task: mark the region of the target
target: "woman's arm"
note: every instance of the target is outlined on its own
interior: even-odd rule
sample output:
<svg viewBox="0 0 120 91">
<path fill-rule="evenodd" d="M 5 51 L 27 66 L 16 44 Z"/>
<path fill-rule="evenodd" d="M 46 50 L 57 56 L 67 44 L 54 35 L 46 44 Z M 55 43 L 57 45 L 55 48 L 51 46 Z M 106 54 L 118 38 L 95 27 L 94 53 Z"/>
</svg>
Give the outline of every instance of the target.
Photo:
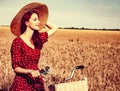
<svg viewBox="0 0 120 91">
<path fill-rule="evenodd" d="M 14 70 L 16 73 L 29 74 L 33 75 L 32 76 L 32 77 L 36 77 L 40 76 L 40 72 L 38 70 L 34 70 L 26 69 L 20 67 L 16 67 Z"/>
<path fill-rule="evenodd" d="M 46 27 L 50 28 L 49 29 L 48 32 L 47 30 L 48 36 L 50 36 L 55 33 L 58 29 L 58 26 L 52 23 L 48 22 L 46 23 Z"/>
</svg>

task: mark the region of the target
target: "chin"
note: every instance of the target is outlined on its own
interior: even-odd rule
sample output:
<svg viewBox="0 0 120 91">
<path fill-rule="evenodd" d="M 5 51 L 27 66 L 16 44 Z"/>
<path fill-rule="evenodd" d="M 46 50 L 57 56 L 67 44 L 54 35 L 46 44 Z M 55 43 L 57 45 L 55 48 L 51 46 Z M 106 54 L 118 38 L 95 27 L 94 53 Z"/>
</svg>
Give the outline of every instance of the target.
<svg viewBox="0 0 120 91">
<path fill-rule="evenodd" d="M 36 28 L 33 30 L 39 30 L 41 28 Z"/>
</svg>

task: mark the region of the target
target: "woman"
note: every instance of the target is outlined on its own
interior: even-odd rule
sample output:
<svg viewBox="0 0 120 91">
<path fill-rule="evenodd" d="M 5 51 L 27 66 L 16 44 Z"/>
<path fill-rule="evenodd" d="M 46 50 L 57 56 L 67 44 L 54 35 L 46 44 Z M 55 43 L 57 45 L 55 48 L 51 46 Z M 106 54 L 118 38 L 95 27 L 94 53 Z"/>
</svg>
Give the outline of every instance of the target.
<svg viewBox="0 0 120 91">
<path fill-rule="evenodd" d="M 16 15 L 11 24 L 11 30 L 14 35 L 17 35 L 17 37 L 13 40 L 11 48 L 11 54 L 12 62 L 12 66 L 16 74 L 12 85 L 10 88 L 10 91 L 45 91 L 43 78 L 42 77 L 39 71 L 38 64 L 40 57 L 40 50 L 42 49 L 43 45 L 48 39 L 48 37 L 52 35 L 58 28 L 55 24 L 50 23 L 46 23 L 47 19 L 48 18 L 40 15 L 42 14 L 43 12 L 45 16 L 47 16 L 48 12 L 46 5 L 45 5 L 38 3 L 30 3 L 22 8 L 20 12 Z M 48 27 L 49 31 L 43 32 L 39 32 L 40 29 L 45 26 Z M 19 15 L 20 13 L 20 17 Z M 17 20 L 17 24 L 16 22 Z M 43 11 L 42 10 L 43 8 Z"/>
</svg>

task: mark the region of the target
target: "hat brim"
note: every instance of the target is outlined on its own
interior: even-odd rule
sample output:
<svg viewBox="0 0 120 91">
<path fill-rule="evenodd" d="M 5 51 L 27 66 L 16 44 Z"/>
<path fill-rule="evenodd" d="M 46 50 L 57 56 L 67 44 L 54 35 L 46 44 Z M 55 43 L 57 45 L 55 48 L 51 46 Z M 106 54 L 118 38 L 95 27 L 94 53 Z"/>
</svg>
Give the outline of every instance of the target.
<svg viewBox="0 0 120 91">
<path fill-rule="evenodd" d="M 39 18 L 40 22 L 39 28 L 42 29 L 45 25 L 47 21 L 48 17 L 48 9 L 46 5 L 45 4 L 37 3 L 39 2 L 35 2 L 28 4 L 23 7 L 17 14 L 13 19 L 10 25 L 11 31 L 14 35 L 19 36 L 21 34 L 20 30 L 21 32 L 20 28 L 21 20 L 24 14 L 30 11 L 35 11 L 39 14 Z"/>
</svg>

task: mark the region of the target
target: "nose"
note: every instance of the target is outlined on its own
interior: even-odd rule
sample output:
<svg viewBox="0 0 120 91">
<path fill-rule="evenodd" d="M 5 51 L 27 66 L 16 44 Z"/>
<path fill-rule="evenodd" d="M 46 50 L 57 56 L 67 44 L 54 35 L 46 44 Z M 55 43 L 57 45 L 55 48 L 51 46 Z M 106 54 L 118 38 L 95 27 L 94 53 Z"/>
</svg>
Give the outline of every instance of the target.
<svg viewBox="0 0 120 91">
<path fill-rule="evenodd" d="M 40 20 L 38 20 L 39 25 L 40 24 Z"/>
</svg>

